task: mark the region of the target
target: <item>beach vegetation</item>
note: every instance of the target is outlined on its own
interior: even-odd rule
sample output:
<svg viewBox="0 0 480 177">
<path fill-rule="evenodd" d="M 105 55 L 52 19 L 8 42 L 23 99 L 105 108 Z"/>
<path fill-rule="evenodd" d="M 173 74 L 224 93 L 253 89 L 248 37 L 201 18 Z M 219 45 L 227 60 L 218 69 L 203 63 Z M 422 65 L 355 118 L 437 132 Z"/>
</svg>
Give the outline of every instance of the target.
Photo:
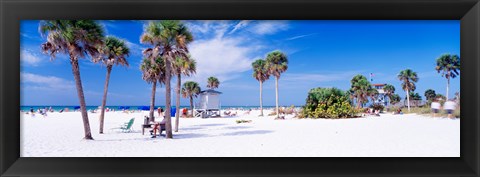
<svg viewBox="0 0 480 177">
<path fill-rule="evenodd" d="M 215 77 L 209 77 L 207 80 L 207 88 L 214 89 L 219 87 L 220 83 L 219 79 Z"/>
<path fill-rule="evenodd" d="M 394 105 L 400 102 L 401 100 L 400 96 L 398 94 L 394 94 L 389 97 L 390 103 L 392 105 Z"/>
<path fill-rule="evenodd" d="M 253 76 L 260 84 L 260 115 L 258 116 L 263 116 L 263 99 L 262 95 L 263 89 L 263 82 L 264 82 L 269 79 L 270 75 L 266 66 L 266 61 L 262 59 L 256 59 L 252 64 L 253 72 Z"/>
<path fill-rule="evenodd" d="M 188 57 L 188 50 L 187 45 L 193 41 L 193 36 L 186 26 L 180 20 L 163 20 L 159 21 L 151 21 L 144 27 L 144 31 L 140 38 L 140 42 L 151 46 L 143 51 L 144 56 L 148 58 L 154 58 L 161 57 L 165 63 L 165 88 L 166 102 L 165 106 L 166 134 L 166 138 L 173 138 L 171 119 L 171 86 L 172 64 L 177 57 Z"/>
<path fill-rule="evenodd" d="M 127 59 L 130 52 L 128 47 L 124 41 L 112 36 L 105 37 L 105 45 L 101 50 L 101 57 L 96 58 L 96 62 L 100 62 L 101 64 L 105 65 L 107 70 L 105 83 L 104 86 L 104 91 L 103 95 L 100 116 L 100 122 L 99 133 L 102 134 L 104 127 L 104 121 L 106 102 L 107 98 L 109 81 L 111 72 L 114 65 L 129 66 Z"/>
<path fill-rule="evenodd" d="M 355 117 L 357 113 L 356 109 L 353 108 L 349 99 L 349 95 L 345 92 L 339 89 L 335 88 L 319 88 L 312 88 L 308 93 L 305 106 L 303 106 L 302 112 L 298 117 L 319 118 L 348 118 Z"/>
<path fill-rule="evenodd" d="M 410 69 L 404 69 L 406 70 L 402 70 L 397 76 L 397 77 L 402 83 L 401 85 L 403 90 L 406 91 L 406 95 L 410 95 L 409 92 L 417 90 L 416 89 L 416 87 L 415 83 L 418 82 L 419 78 L 417 75 L 418 74 Z M 410 97 L 406 97 L 408 110 L 410 113 Z"/>
<path fill-rule="evenodd" d="M 445 77 L 447 81 L 446 94 L 445 96 L 447 100 L 449 99 L 449 95 L 450 79 L 451 79 L 455 78 L 460 75 L 460 58 L 458 55 L 444 54 L 437 58 L 435 70 L 439 73 L 441 73 L 442 77 Z"/>
<path fill-rule="evenodd" d="M 383 112 L 384 108 L 385 108 L 384 105 L 378 103 L 374 103 L 369 106 L 369 107 L 374 110 L 379 110 L 377 111 Z"/>
<path fill-rule="evenodd" d="M 78 61 L 79 59 L 84 58 L 88 55 L 93 59 L 99 57 L 101 48 L 104 44 L 104 29 L 98 22 L 91 20 L 44 20 L 40 22 L 39 30 L 42 35 L 46 35 L 47 41 L 41 45 L 41 50 L 46 54 L 50 55 L 52 60 L 56 58 L 56 54 L 60 53 L 68 55 L 74 77 L 75 83 L 80 104 L 80 110 L 82 115 L 82 119 L 84 127 L 84 131 L 85 135 L 84 139 L 89 140 L 93 140 L 91 133 L 86 106 L 82 83 L 80 75 L 80 69 Z"/>
<path fill-rule="evenodd" d="M 141 63 L 140 66 L 140 70 L 142 73 L 142 79 L 148 83 L 148 84 L 152 84 L 149 115 L 150 121 L 155 121 L 154 113 L 155 105 L 155 99 L 157 83 L 161 84 L 160 85 L 165 83 L 165 67 L 164 60 L 160 57 L 158 57 L 152 61 L 152 59 L 150 59 L 144 58 Z"/>
<path fill-rule="evenodd" d="M 189 55 L 185 56 L 177 56 L 174 61 L 172 67 L 173 65 L 173 72 L 177 77 L 177 84 L 175 89 L 176 93 L 176 104 L 175 123 L 175 127 L 173 131 L 178 132 L 179 125 L 180 107 L 180 100 L 181 92 L 180 94 L 181 88 L 181 79 L 182 75 L 186 76 L 190 76 L 196 73 L 196 61 Z"/>
<path fill-rule="evenodd" d="M 424 94 L 426 100 L 428 105 L 430 105 L 431 102 L 433 102 L 437 95 L 435 91 L 436 90 L 431 89 L 427 89 Z"/>
<path fill-rule="evenodd" d="M 391 103 L 392 97 L 395 93 L 395 87 L 393 85 L 387 84 L 383 87 L 384 93 L 385 91 L 385 96 L 388 97 L 389 103 L 389 104 L 393 104 Z"/>
<path fill-rule="evenodd" d="M 279 110 L 278 81 L 280 78 L 281 74 L 287 71 L 288 67 L 288 59 L 286 55 L 282 52 L 278 50 L 277 50 L 267 54 L 265 66 L 268 70 L 268 74 L 274 76 L 275 78 L 275 86 L 276 106 L 276 118 L 279 119 Z"/>
<path fill-rule="evenodd" d="M 193 115 L 193 98 L 198 96 L 199 92 L 200 94 L 201 89 L 198 83 L 193 81 L 188 81 L 184 83 L 182 88 L 181 91 L 182 97 L 187 98 L 189 98 L 190 102 L 190 109 L 192 112 Z"/>
<path fill-rule="evenodd" d="M 368 98 L 374 98 L 374 96 L 379 93 L 374 91 L 376 91 L 372 86 L 365 76 L 359 74 L 359 75 L 354 76 L 351 80 L 351 87 L 349 91 L 348 91 L 351 96 L 350 97 L 350 98 L 354 98 L 357 104 L 357 109 L 358 109 L 362 108 L 364 104 L 368 102 Z"/>
</svg>

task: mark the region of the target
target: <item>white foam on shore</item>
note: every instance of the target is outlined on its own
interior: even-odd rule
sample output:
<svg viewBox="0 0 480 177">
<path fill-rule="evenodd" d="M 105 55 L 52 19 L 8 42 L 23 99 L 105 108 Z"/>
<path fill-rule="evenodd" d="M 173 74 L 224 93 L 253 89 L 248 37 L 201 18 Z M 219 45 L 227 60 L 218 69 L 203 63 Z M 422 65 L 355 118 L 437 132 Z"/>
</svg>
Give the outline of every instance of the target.
<svg viewBox="0 0 480 177">
<path fill-rule="evenodd" d="M 105 118 L 105 134 L 98 134 L 99 124 L 99 113 L 88 113 L 94 141 L 82 140 L 84 134 L 81 116 L 79 112 L 50 113 L 45 118 L 38 114 L 34 117 L 21 113 L 21 157 L 460 157 L 460 119 L 434 118 L 411 114 L 399 115 L 383 114 L 379 117 L 371 117 L 351 119 L 294 119 L 287 115 L 287 120 L 276 120 L 272 117 L 257 117 L 258 111 L 253 111 L 247 115 L 240 111 L 237 117 L 225 118 L 180 118 L 180 132 L 174 132 L 174 139 L 166 139 L 162 137 L 152 139 L 148 132 L 142 136 L 140 127 L 143 122 L 143 118 L 148 112 L 125 113 L 119 112 L 107 112 Z M 136 118 L 133 127 L 135 132 L 129 133 L 109 130 L 114 127 L 118 127 L 132 117 Z M 235 120 L 252 120 L 251 123 L 236 124 Z M 265 111 L 266 115 L 272 111 Z"/>
</svg>

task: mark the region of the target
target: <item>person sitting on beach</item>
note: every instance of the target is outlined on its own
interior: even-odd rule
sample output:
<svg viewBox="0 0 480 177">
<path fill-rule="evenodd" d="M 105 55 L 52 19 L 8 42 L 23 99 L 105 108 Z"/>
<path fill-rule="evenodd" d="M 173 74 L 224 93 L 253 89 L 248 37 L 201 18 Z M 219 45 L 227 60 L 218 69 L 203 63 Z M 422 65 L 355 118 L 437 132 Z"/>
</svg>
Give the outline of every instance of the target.
<svg viewBox="0 0 480 177">
<path fill-rule="evenodd" d="M 431 106 L 432 113 L 432 117 L 436 117 L 436 115 L 439 111 L 441 106 L 439 102 L 438 103 L 438 99 L 437 101 L 436 99 L 432 101 Z"/>
<path fill-rule="evenodd" d="M 182 117 L 187 117 L 187 112 L 189 111 L 185 108 L 183 108 L 182 111 Z"/>
<path fill-rule="evenodd" d="M 161 125 L 165 125 L 166 121 L 165 117 L 161 122 L 156 122 L 154 123 L 153 134 L 152 138 L 156 138 L 156 135 L 157 129 L 159 130 L 159 134 L 160 136 L 162 132 L 161 127 Z"/>
<path fill-rule="evenodd" d="M 65 110 L 63 109 L 62 109 L 58 112 L 61 113 Z"/>
<path fill-rule="evenodd" d="M 230 116 L 231 112 L 232 111 L 224 111 L 224 115 Z"/>
<path fill-rule="evenodd" d="M 452 100 L 451 99 L 447 101 L 444 104 L 444 108 L 447 114 L 448 114 L 448 118 L 453 118 L 452 114 L 456 107 L 456 103 Z"/>
</svg>

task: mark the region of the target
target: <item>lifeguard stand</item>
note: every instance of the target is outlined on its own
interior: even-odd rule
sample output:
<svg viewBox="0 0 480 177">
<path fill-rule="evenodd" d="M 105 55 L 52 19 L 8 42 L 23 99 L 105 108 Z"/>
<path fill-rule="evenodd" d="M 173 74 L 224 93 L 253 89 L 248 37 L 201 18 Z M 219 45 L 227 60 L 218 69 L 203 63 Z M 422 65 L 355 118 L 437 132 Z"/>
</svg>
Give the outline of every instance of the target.
<svg viewBox="0 0 480 177">
<path fill-rule="evenodd" d="M 220 116 L 220 107 L 221 109 L 220 96 L 221 92 L 213 90 L 214 89 L 210 89 L 202 91 L 199 94 L 199 101 L 195 104 L 194 109 L 194 113 L 195 117 L 207 118 L 208 117 L 216 117 Z"/>
</svg>

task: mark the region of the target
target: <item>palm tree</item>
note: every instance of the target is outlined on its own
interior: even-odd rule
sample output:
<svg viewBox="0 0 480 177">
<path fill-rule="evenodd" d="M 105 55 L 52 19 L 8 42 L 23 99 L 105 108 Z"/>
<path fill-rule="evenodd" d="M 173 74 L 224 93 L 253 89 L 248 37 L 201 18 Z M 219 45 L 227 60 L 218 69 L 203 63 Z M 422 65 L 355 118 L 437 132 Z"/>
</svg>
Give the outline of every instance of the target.
<svg viewBox="0 0 480 177">
<path fill-rule="evenodd" d="M 401 71 L 397 76 L 400 81 L 402 81 L 402 89 L 406 91 L 406 94 L 408 110 L 410 113 L 410 97 L 408 96 L 410 91 L 414 91 L 416 88 L 415 82 L 418 82 L 419 79 L 416 72 L 415 72 L 410 69 L 406 69 L 406 70 Z"/>
<path fill-rule="evenodd" d="M 387 84 L 383 87 L 383 89 L 385 93 L 385 97 L 386 95 L 389 99 L 389 104 L 391 104 L 391 98 L 392 96 L 395 92 L 395 87 L 393 85 Z"/>
<path fill-rule="evenodd" d="M 188 50 L 187 45 L 194 40 L 192 35 L 184 24 L 178 20 L 164 20 L 160 21 L 153 21 L 149 22 L 149 24 L 145 26 L 144 31 L 140 38 L 141 43 L 148 44 L 152 46 L 144 50 L 144 55 L 149 56 L 160 57 L 164 58 L 165 66 L 166 106 L 165 116 L 166 122 L 166 138 L 173 138 L 172 132 L 171 117 L 171 84 L 172 64 L 176 57 L 182 56 L 187 58 Z"/>
<path fill-rule="evenodd" d="M 215 77 L 209 77 L 207 80 L 207 88 L 213 89 L 218 88 L 220 83 L 218 79 Z"/>
<path fill-rule="evenodd" d="M 198 83 L 192 81 L 188 81 L 184 83 L 182 88 L 181 91 L 182 97 L 187 98 L 187 97 L 190 98 L 190 109 L 192 112 L 193 115 L 193 97 L 198 97 L 196 96 L 200 93 L 201 89 Z"/>
<path fill-rule="evenodd" d="M 86 106 L 80 74 L 80 70 L 78 60 L 88 55 L 92 58 L 97 58 L 99 55 L 99 48 L 103 45 L 104 31 L 102 27 L 96 22 L 92 20 L 46 20 L 40 22 L 39 30 L 43 35 L 47 33 L 47 41 L 40 46 L 43 52 L 50 55 L 52 60 L 55 59 L 57 53 L 68 54 L 72 68 L 72 72 L 75 80 L 78 97 L 79 99 L 85 135 L 84 139 L 93 140 L 91 133 Z"/>
<path fill-rule="evenodd" d="M 390 103 L 394 105 L 395 104 L 400 102 L 400 96 L 397 94 L 393 94 L 390 99 Z"/>
<path fill-rule="evenodd" d="M 177 76 L 177 85 L 175 91 L 176 89 L 176 112 L 175 116 L 176 116 L 175 124 L 176 122 L 174 132 L 178 132 L 179 123 L 180 105 L 180 100 L 181 80 L 181 75 L 189 76 L 192 74 L 196 73 L 196 61 L 191 58 L 189 57 L 191 56 L 185 57 L 178 56 L 175 60 L 173 64 L 174 72 Z"/>
<path fill-rule="evenodd" d="M 427 89 L 424 94 L 424 95 L 427 101 L 428 100 L 430 102 L 434 100 L 436 96 L 436 94 L 435 90 L 431 89 Z"/>
<path fill-rule="evenodd" d="M 258 59 L 252 63 L 253 72 L 253 76 L 260 84 L 260 116 L 263 116 L 263 110 L 262 91 L 262 83 L 269 79 L 269 75 L 270 76 L 266 67 L 265 68 L 266 61 L 262 59 Z"/>
<path fill-rule="evenodd" d="M 365 76 L 359 74 L 359 75 L 354 76 L 351 81 L 351 87 L 350 92 L 354 94 L 352 95 L 356 98 L 357 108 L 361 108 L 363 103 L 366 103 L 368 100 L 368 96 L 369 98 L 371 94 L 372 96 L 372 89 L 374 90 L 371 85 L 370 83 Z"/>
<path fill-rule="evenodd" d="M 265 67 L 267 68 L 268 72 L 269 75 L 273 75 L 275 77 L 275 81 L 276 101 L 276 118 L 279 119 L 279 114 L 278 87 L 278 81 L 280 77 L 280 75 L 288 69 L 288 60 L 286 55 L 280 51 L 277 50 L 272 52 L 267 55 Z"/>
<path fill-rule="evenodd" d="M 450 78 L 454 78 L 459 75 L 460 67 L 460 57 L 457 55 L 444 54 L 437 58 L 437 61 L 436 70 L 439 74 L 441 71 L 442 77 L 446 77 L 447 81 L 446 97 L 447 101 L 449 97 L 449 92 Z"/>
<path fill-rule="evenodd" d="M 125 44 L 125 42 L 117 38 L 110 36 L 105 39 L 105 45 L 101 52 L 104 56 L 100 58 L 96 58 L 105 65 L 106 65 L 107 71 L 105 83 L 104 88 L 104 93 L 102 101 L 100 116 L 100 126 L 99 133 L 103 135 L 104 121 L 105 109 L 109 83 L 110 75 L 113 65 L 117 65 L 128 66 L 128 62 L 126 58 L 129 54 L 129 48 Z"/>
<path fill-rule="evenodd" d="M 151 59 L 144 58 L 140 66 L 140 69 L 142 73 L 142 79 L 146 81 L 148 84 L 152 83 L 151 99 L 149 117 L 151 121 L 155 121 L 154 114 L 156 87 L 157 83 L 159 82 L 160 84 L 165 83 L 165 66 L 163 58 L 157 57 L 154 61 L 153 63 Z"/>
</svg>

